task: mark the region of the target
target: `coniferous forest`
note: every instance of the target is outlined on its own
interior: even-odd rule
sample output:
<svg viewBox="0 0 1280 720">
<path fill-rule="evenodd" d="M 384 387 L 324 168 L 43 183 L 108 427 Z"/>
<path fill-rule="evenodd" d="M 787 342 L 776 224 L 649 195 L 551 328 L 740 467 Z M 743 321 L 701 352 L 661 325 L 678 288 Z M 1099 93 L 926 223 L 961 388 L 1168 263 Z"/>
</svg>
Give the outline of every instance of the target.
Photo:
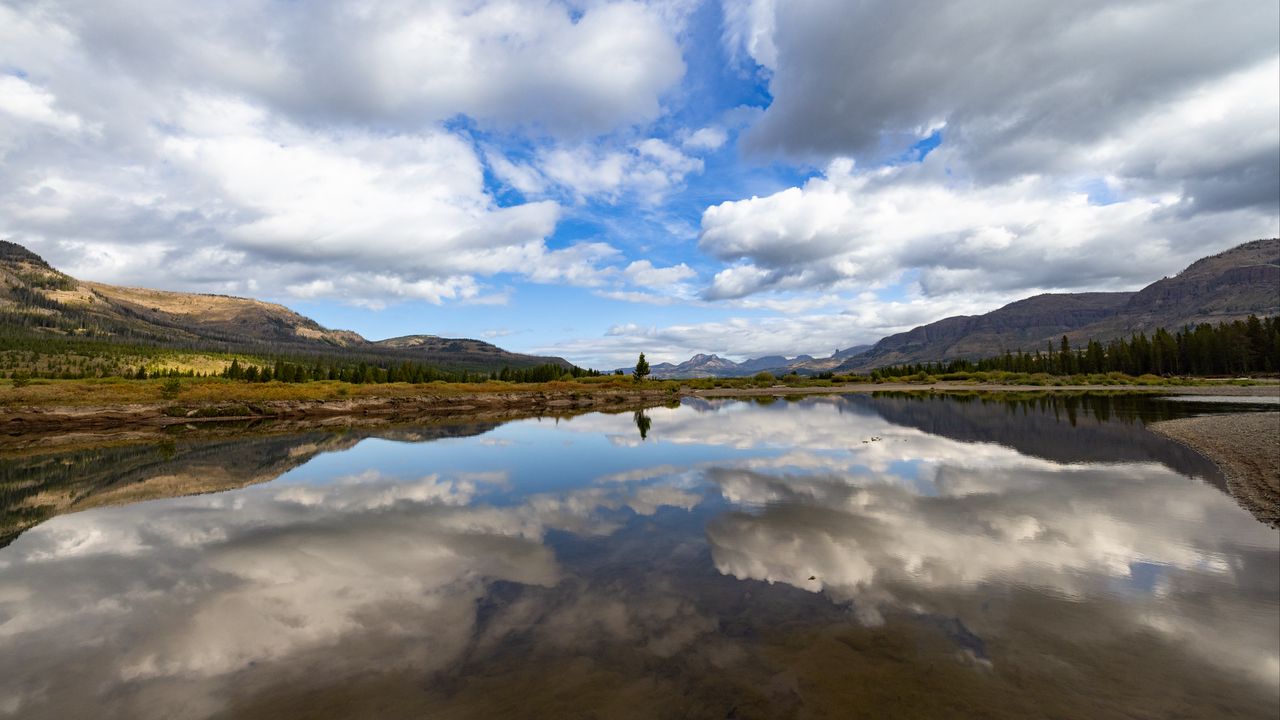
<svg viewBox="0 0 1280 720">
<path fill-rule="evenodd" d="M 1150 336 L 1140 332 L 1129 337 L 1103 342 L 1091 339 L 1082 347 L 1072 347 L 1065 335 L 1058 345 L 1031 352 L 1019 350 L 976 361 L 959 359 L 942 362 L 898 365 L 882 367 L 870 372 L 874 378 L 902 377 L 922 373 L 935 375 L 948 373 L 994 371 L 1067 375 L 1117 372 L 1135 376 L 1147 374 L 1162 376 L 1233 376 L 1262 373 L 1271 374 L 1280 371 L 1280 316 L 1262 319 L 1251 315 L 1247 320 L 1211 325 L 1207 323 L 1172 331 L 1160 327 Z"/>
<path fill-rule="evenodd" d="M 90 338 L 69 338 L 0 332 L 0 376 L 11 378 L 77 379 L 94 378 L 218 377 L 245 382 L 302 382 L 332 380 L 358 384 L 377 383 L 481 382 L 492 379 L 526 383 L 601 375 L 598 371 L 575 366 L 565 367 L 556 363 L 486 369 L 467 366 L 441 366 L 378 353 L 347 353 L 343 355 L 284 351 L 260 342 L 246 354 L 231 354 L 208 345 L 164 346 L 147 343 L 128 343 Z M 209 369 L 200 371 L 190 367 L 192 358 L 197 358 Z"/>
</svg>

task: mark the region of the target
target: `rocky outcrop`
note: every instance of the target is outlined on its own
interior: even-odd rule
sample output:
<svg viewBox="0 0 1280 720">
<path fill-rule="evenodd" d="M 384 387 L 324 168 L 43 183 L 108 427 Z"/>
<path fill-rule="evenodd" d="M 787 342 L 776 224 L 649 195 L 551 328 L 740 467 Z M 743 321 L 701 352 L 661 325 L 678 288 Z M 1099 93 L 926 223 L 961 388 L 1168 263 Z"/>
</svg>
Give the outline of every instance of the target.
<svg viewBox="0 0 1280 720">
<path fill-rule="evenodd" d="M 1172 329 L 1188 325 L 1238 320 L 1253 314 L 1262 316 L 1280 313 L 1280 239 L 1255 241 L 1198 261 L 1176 276 L 1160 280 L 1133 294 L 1125 305 L 1113 316 L 1078 328 L 1067 336 L 1074 341 L 1108 338 L 1139 332 L 1150 332 L 1160 327 Z"/>
</svg>

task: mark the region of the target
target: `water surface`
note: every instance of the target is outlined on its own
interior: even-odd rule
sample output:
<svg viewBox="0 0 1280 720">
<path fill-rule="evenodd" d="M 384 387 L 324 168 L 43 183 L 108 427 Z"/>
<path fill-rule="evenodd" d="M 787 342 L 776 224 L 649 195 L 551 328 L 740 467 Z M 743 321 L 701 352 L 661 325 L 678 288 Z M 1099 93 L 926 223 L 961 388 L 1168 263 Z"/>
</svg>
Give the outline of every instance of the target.
<svg viewBox="0 0 1280 720">
<path fill-rule="evenodd" d="M 1280 535 L 1256 521 L 1223 492 L 1215 468 L 1197 454 L 1146 431 L 1145 422 L 1221 407 L 1126 397 L 1040 397 L 1007 402 L 976 398 L 852 395 L 769 401 L 699 400 L 633 413 L 442 427 L 274 436 L 68 453 L 0 462 L 7 512 L 42 519 L 58 510 L 92 507 L 27 526 L 15 520 L 0 555 L 0 715 L 28 718 L 479 717 L 1276 717 L 1280 708 Z M 216 489 L 250 483 L 228 492 L 108 506 L 177 488 Z"/>
</svg>

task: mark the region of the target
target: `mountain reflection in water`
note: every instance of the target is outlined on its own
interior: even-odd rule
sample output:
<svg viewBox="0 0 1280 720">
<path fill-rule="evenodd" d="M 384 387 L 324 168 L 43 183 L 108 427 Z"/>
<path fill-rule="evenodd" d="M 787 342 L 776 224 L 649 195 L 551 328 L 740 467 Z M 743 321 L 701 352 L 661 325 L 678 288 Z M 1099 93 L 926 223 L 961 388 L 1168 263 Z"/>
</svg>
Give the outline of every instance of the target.
<svg viewBox="0 0 1280 720">
<path fill-rule="evenodd" d="M 61 498 L 67 513 L 12 535 L 0 554 L 0 716 L 24 717 L 757 717 L 1217 717 L 1275 717 L 1280 708 L 1280 536 L 1238 508 L 1201 456 L 1145 431 L 1144 423 L 1197 410 L 1193 405 L 1124 397 L 1041 397 L 1016 400 L 853 395 L 770 402 L 696 400 L 642 412 L 456 428 L 366 430 L 73 453 L 0 461 L 9 515 Z M 251 484 L 228 492 L 111 506 L 116 501 Z"/>
</svg>

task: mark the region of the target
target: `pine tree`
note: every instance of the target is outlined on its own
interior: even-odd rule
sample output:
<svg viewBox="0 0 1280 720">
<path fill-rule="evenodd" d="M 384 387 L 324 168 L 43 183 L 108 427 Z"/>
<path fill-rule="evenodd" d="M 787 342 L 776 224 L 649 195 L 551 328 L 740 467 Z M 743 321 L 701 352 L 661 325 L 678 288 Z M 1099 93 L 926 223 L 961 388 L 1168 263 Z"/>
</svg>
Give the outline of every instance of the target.
<svg viewBox="0 0 1280 720">
<path fill-rule="evenodd" d="M 639 357 L 633 372 L 634 379 L 638 382 L 644 381 L 650 373 L 650 366 L 645 357 L 644 353 L 640 353 Z"/>
</svg>

